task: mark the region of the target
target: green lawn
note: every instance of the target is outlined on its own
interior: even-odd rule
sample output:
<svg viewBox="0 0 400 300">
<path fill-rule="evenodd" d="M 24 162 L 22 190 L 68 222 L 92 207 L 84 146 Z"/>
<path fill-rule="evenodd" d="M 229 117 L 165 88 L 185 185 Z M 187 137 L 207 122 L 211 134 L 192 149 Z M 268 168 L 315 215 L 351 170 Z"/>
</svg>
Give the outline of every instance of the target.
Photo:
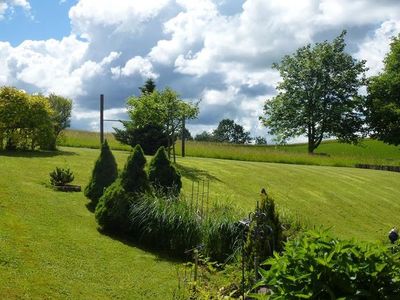
<svg viewBox="0 0 400 300">
<path fill-rule="evenodd" d="M 141 249 L 101 234 L 97 231 L 94 216 L 84 207 L 87 202 L 82 193 L 65 193 L 52 191 L 47 185 L 48 173 L 56 167 L 70 167 L 76 176 L 75 183 L 84 186 L 88 181 L 95 160 L 99 153 L 98 149 L 66 148 L 58 155 L 19 153 L 12 155 L 0 154 L 0 279 L 0 299 L 19 298 L 50 298 L 93 299 L 110 298 L 133 299 L 169 299 L 177 284 L 176 263 Z M 179 158 L 178 163 L 184 177 L 183 193 L 190 199 L 192 181 L 205 178 L 210 180 L 210 200 L 229 203 L 240 208 L 244 216 L 254 207 L 261 187 L 266 187 L 275 198 L 280 210 L 284 210 L 310 224 L 331 228 L 332 232 L 341 237 L 352 237 L 365 240 L 383 240 L 391 226 L 400 224 L 400 191 L 397 187 L 400 180 L 400 173 L 350 168 L 328 167 L 238 161 L 190 157 Z M 121 169 L 129 152 L 113 151 Z"/>
</svg>

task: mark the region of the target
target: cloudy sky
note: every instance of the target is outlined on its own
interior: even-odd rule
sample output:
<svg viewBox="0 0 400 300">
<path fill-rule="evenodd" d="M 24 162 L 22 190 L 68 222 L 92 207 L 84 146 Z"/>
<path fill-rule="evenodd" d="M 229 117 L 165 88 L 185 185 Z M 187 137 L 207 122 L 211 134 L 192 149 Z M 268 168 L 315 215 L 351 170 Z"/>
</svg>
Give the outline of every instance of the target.
<svg viewBox="0 0 400 300">
<path fill-rule="evenodd" d="M 358 59 L 366 59 L 370 75 L 375 74 L 381 69 L 383 57 L 388 50 L 390 37 L 400 33 L 400 0 L 394 0 L 217 0 L 0 0 L 0 85 L 11 85 L 30 92 L 55 93 L 69 97 L 74 101 L 72 128 L 98 130 L 98 99 L 102 92 L 106 98 L 106 117 L 114 119 L 125 119 L 125 102 L 127 97 L 139 92 L 138 88 L 149 77 L 154 77 L 159 88 L 169 86 L 179 92 L 183 99 L 192 100 L 202 99 L 199 118 L 188 126 L 192 133 L 214 129 L 221 119 L 230 118 L 241 124 L 254 135 L 266 135 L 266 130 L 257 122 L 265 99 L 273 97 L 280 74 L 270 68 L 273 62 L 279 62 L 282 56 L 291 53 L 304 44 L 333 39 L 345 28 L 348 32 L 346 39 L 348 52 Z M 117 124 L 108 124 L 109 129 Z"/>
</svg>

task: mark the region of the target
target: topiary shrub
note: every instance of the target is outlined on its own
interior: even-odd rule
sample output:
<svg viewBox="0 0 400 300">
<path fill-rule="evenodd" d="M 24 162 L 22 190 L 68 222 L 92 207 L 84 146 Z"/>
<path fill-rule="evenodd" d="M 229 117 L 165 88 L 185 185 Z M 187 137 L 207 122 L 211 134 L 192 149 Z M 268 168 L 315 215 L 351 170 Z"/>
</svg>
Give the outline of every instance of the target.
<svg viewBox="0 0 400 300">
<path fill-rule="evenodd" d="M 116 162 L 114 157 L 108 145 L 107 141 L 106 139 L 101 148 L 100 155 L 96 161 L 94 168 L 92 172 L 92 176 L 89 182 L 84 191 L 84 195 L 91 200 L 91 206 L 94 208 L 97 204 L 99 199 L 103 194 L 105 189 L 113 183 L 116 179 L 118 175 L 118 171 Z"/>
<path fill-rule="evenodd" d="M 105 191 L 102 197 L 101 196 L 95 210 L 95 216 L 96 220 L 102 229 L 109 232 L 114 232 L 116 233 L 129 231 L 129 221 L 128 214 L 131 201 L 132 203 L 131 195 L 125 191 L 121 184 L 121 180 L 117 178 Z"/>
<path fill-rule="evenodd" d="M 182 187 L 181 176 L 174 166 L 171 163 L 168 158 L 164 147 L 160 147 L 150 163 L 149 170 L 149 179 L 151 183 L 155 190 L 165 195 L 171 195 L 175 196 L 179 195 L 181 187 Z"/>
<path fill-rule="evenodd" d="M 149 184 L 148 177 L 144 169 L 146 163 L 146 159 L 144 155 L 143 151 L 140 145 L 136 145 L 132 153 L 128 158 L 120 177 L 121 179 L 121 184 L 125 191 L 132 193 L 143 193 L 149 190 Z"/>
<path fill-rule="evenodd" d="M 398 254 L 392 254 L 388 248 L 382 245 L 352 240 L 348 241 L 333 238 L 324 233 L 308 232 L 300 237 L 286 243 L 285 250 L 281 256 L 276 256 L 267 260 L 264 264 L 270 270 L 261 272 L 262 278 L 257 286 L 267 286 L 272 292 L 270 299 L 354 299 L 399 299 L 400 291 L 400 263 L 398 259 Z"/>
<path fill-rule="evenodd" d="M 117 180 L 107 188 L 102 197 L 100 198 L 95 211 L 95 216 L 98 223 L 103 230 L 115 232 L 115 233 L 126 232 L 130 230 L 129 210 L 132 203 L 138 199 L 142 194 L 149 190 L 149 185 L 147 175 L 144 169 L 146 161 L 141 147 L 138 144 L 134 149 L 132 154 L 128 158 L 123 171 Z"/>
<path fill-rule="evenodd" d="M 71 172 L 69 168 L 65 169 L 56 167 L 56 169 L 52 171 L 49 175 L 50 175 L 50 183 L 54 186 L 63 186 L 67 184 L 72 182 L 74 180 L 74 176 L 72 172 Z"/>
</svg>

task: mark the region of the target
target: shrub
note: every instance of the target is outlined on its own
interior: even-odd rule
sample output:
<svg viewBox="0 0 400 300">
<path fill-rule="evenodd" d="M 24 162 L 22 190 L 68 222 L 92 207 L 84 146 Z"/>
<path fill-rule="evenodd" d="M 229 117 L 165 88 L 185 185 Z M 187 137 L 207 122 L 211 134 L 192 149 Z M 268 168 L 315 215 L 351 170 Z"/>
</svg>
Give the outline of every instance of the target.
<svg viewBox="0 0 400 300">
<path fill-rule="evenodd" d="M 63 186 L 73 181 L 74 180 L 74 176 L 72 172 L 71 172 L 69 168 L 65 169 L 56 167 L 56 169 L 52 171 L 49 175 L 50 175 L 50 183 L 54 186 Z"/>
<path fill-rule="evenodd" d="M 262 194 L 262 199 L 260 205 L 257 204 L 256 210 L 254 211 L 247 236 L 247 240 L 245 246 L 246 259 L 248 268 L 252 268 L 256 257 L 257 257 L 258 261 L 262 261 L 271 256 L 272 256 L 274 251 L 281 251 L 283 242 L 282 225 L 278 215 L 275 209 L 275 203 L 273 199 L 265 194 Z"/>
<path fill-rule="evenodd" d="M 96 220 L 102 229 L 109 232 L 113 232 L 117 233 L 129 231 L 130 225 L 128 216 L 130 204 L 133 201 L 131 195 L 125 191 L 121 184 L 121 180 L 118 179 L 108 187 L 100 198 L 95 210 L 95 216 Z"/>
<path fill-rule="evenodd" d="M 349 241 L 344 241 L 333 238 L 324 233 L 308 232 L 299 238 L 286 243 L 285 252 L 279 257 L 276 253 L 274 258 L 268 259 L 264 264 L 271 269 L 262 272 L 262 279 L 257 285 L 268 286 L 273 292 L 272 299 L 296 299 L 300 298 L 317 299 L 397 299 L 400 292 L 400 264 L 397 255 L 392 254 L 385 246 L 365 242 Z"/>
<path fill-rule="evenodd" d="M 176 201 L 176 199 L 155 196 L 147 193 L 146 195 L 131 205 L 130 213 L 131 225 L 134 229 L 137 235 L 138 240 L 147 245 L 160 250 L 166 250 L 172 253 L 176 256 L 184 256 L 185 251 L 198 245 L 201 240 L 201 225 L 200 220 L 194 212 L 190 208 L 186 202 L 180 201 Z"/>
<path fill-rule="evenodd" d="M 91 200 L 91 203 L 95 208 L 99 199 L 103 194 L 105 189 L 109 186 L 114 182 L 118 175 L 117 165 L 114 157 L 108 145 L 107 141 L 106 139 L 101 148 L 100 155 L 95 163 L 94 168 L 92 172 L 92 176 L 89 182 L 84 191 L 85 196 Z"/>
<path fill-rule="evenodd" d="M 121 184 L 125 191 L 132 193 L 143 193 L 149 190 L 148 177 L 144 169 L 146 161 L 143 151 L 140 145 L 136 145 L 134 149 L 133 148 L 133 153 L 129 156 L 120 177 L 121 179 Z"/>
<path fill-rule="evenodd" d="M 174 166 L 171 163 L 168 158 L 164 147 L 160 147 L 155 155 L 152 160 L 149 167 L 149 179 L 150 181 L 157 191 L 161 191 L 165 195 L 179 195 L 182 185 L 181 180 L 181 176 Z"/>
</svg>

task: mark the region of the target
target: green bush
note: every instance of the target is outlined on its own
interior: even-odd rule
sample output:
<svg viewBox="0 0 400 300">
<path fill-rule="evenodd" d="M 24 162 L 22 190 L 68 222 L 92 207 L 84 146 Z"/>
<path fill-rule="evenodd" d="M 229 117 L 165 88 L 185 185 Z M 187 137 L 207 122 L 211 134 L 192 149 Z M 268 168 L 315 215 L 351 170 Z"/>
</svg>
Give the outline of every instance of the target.
<svg viewBox="0 0 400 300">
<path fill-rule="evenodd" d="M 84 191 L 85 196 L 90 199 L 93 207 L 96 207 L 98 201 L 103 194 L 105 189 L 113 183 L 116 179 L 118 175 L 118 171 L 116 162 L 114 157 L 110 149 L 106 140 L 103 144 L 101 150 L 100 155 L 95 163 L 94 168 L 92 172 L 92 176 L 89 182 Z"/>
<path fill-rule="evenodd" d="M 274 199 L 262 193 L 262 199 L 260 205 L 257 204 L 256 209 L 252 215 L 249 231 L 247 235 L 247 239 L 244 250 L 246 254 L 247 265 L 249 269 L 253 268 L 255 259 L 257 256 L 258 261 L 262 261 L 271 256 L 272 256 L 274 251 L 279 251 L 282 249 L 283 239 L 283 228 L 278 214 L 275 209 L 275 204 Z"/>
<path fill-rule="evenodd" d="M 158 197 L 150 194 L 146 194 L 131 205 L 130 214 L 131 225 L 137 235 L 139 241 L 153 248 L 168 251 L 175 256 L 179 256 L 183 257 L 186 250 L 191 249 L 201 243 L 201 224 L 200 220 L 193 210 L 191 210 L 187 203 L 182 201 L 178 201 L 174 199 L 162 197 Z"/>
<path fill-rule="evenodd" d="M 129 231 L 130 225 L 128 214 L 130 205 L 133 200 L 130 194 L 125 191 L 121 184 L 121 180 L 117 178 L 105 191 L 102 197 L 101 196 L 95 210 L 95 216 L 96 220 L 102 229 L 109 232 L 120 233 Z"/>
<path fill-rule="evenodd" d="M 132 193 L 143 193 L 149 190 L 149 186 L 148 177 L 144 169 L 146 163 L 146 159 L 144 155 L 143 151 L 140 145 L 136 145 L 132 153 L 129 157 L 120 176 L 121 180 L 121 185 L 127 192 Z"/>
<path fill-rule="evenodd" d="M 71 172 L 69 168 L 65 169 L 56 167 L 56 169 L 52 171 L 49 175 L 50 175 L 50 183 L 54 186 L 63 186 L 73 181 L 74 180 L 74 176 L 72 172 Z"/>
<path fill-rule="evenodd" d="M 330 237 L 325 233 L 308 232 L 299 238 L 287 242 L 285 250 L 281 256 L 277 254 L 263 264 L 270 269 L 261 271 L 262 279 L 257 286 L 266 286 L 271 289 L 273 293 L 270 299 L 297 299 L 301 298 L 312 299 L 399 299 L 400 291 L 400 269 L 399 254 L 392 254 L 388 248 L 382 245 L 363 242 L 340 240 Z"/>
<path fill-rule="evenodd" d="M 160 147 L 150 163 L 149 170 L 149 179 L 154 188 L 159 191 L 165 195 L 179 195 L 182 185 L 181 180 L 181 176 L 174 166 L 171 163 L 168 158 L 164 147 Z"/>
</svg>

